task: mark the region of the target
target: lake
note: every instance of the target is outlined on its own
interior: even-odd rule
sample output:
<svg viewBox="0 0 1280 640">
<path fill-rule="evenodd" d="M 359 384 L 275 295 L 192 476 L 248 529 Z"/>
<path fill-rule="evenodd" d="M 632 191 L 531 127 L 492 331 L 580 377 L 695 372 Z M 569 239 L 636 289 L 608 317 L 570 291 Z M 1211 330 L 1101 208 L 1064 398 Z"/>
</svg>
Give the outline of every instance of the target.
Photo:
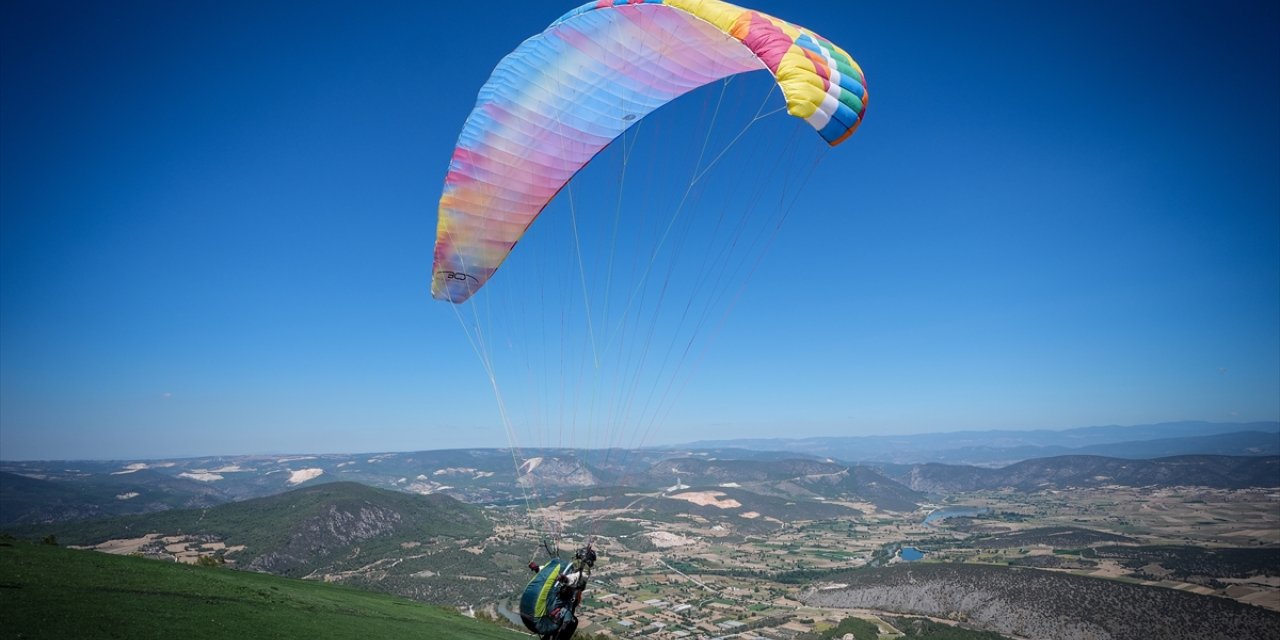
<svg viewBox="0 0 1280 640">
<path fill-rule="evenodd" d="M 519 615 L 506 607 L 505 604 L 498 604 L 497 609 L 498 613 L 514 625 L 518 625 L 523 628 L 523 622 Z"/>
<path fill-rule="evenodd" d="M 900 547 L 899 554 L 900 558 L 905 561 L 916 561 L 922 559 L 926 553 L 914 547 Z"/>
</svg>

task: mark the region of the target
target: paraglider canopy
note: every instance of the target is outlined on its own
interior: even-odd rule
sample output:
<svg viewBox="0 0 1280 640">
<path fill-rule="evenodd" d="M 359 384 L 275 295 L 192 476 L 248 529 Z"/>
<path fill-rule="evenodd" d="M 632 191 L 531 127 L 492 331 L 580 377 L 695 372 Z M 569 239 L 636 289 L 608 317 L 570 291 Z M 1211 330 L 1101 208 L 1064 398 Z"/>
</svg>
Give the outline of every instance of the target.
<svg viewBox="0 0 1280 640">
<path fill-rule="evenodd" d="M 768 70 L 777 79 L 791 115 L 804 119 L 833 147 L 847 138 L 860 124 L 868 97 L 861 69 L 843 49 L 804 27 L 717 0 L 606 0 L 589 3 L 569 12 L 504 58 L 481 90 L 453 153 L 440 202 L 432 285 L 433 297 L 455 303 L 464 302 L 486 283 L 544 207 L 595 154 L 652 111 L 697 87 L 742 72 Z"/>
</svg>

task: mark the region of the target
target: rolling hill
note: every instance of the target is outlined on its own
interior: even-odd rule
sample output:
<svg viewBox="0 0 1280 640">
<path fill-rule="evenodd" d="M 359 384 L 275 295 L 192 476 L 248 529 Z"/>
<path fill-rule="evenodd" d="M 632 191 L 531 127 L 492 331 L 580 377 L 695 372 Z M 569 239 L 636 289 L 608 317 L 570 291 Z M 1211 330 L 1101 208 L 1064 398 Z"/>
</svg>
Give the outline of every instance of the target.
<svg viewBox="0 0 1280 640">
<path fill-rule="evenodd" d="M 670 488 L 675 482 L 691 486 L 712 486 L 747 490 L 758 494 L 798 500 L 840 499 L 871 503 L 881 510 L 908 512 L 916 510 L 925 496 L 868 467 L 844 465 L 833 461 L 794 458 L 766 460 L 716 460 L 700 458 L 675 458 L 657 463 L 637 482 L 655 488 Z"/>
<path fill-rule="evenodd" d="M 366 540 L 386 534 L 395 538 L 424 539 L 438 536 L 471 537 L 488 535 L 490 527 L 478 510 L 446 496 L 418 496 L 375 488 L 352 482 L 340 482 L 313 486 L 266 497 L 225 504 L 205 509 L 185 509 L 81 522 L 29 526 L 11 529 L 20 533 L 45 532 L 54 534 L 64 543 L 83 545 L 96 544 L 112 538 L 132 537 L 158 531 L 173 535 L 208 535 L 231 539 L 246 546 L 244 553 L 250 557 L 275 553 L 301 536 L 307 537 L 309 547 L 324 556 L 326 545 L 324 539 L 340 541 Z"/>
<path fill-rule="evenodd" d="M 12 534 L 35 540 L 51 534 L 61 543 L 188 562 L 207 556 L 243 569 L 347 583 L 419 599 L 457 605 L 493 592 L 508 592 L 516 588 L 518 575 L 496 565 L 493 557 L 479 557 L 461 550 L 493 533 L 491 525 L 479 509 L 443 495 L 421 496 L 343 482 L 317 485 L 272 496 L 194 510 L 179 510 L 98 520 L 9 528 Z M 461 573 L 476 578 L 460 582 L 452 578 Z"/>
</svg>

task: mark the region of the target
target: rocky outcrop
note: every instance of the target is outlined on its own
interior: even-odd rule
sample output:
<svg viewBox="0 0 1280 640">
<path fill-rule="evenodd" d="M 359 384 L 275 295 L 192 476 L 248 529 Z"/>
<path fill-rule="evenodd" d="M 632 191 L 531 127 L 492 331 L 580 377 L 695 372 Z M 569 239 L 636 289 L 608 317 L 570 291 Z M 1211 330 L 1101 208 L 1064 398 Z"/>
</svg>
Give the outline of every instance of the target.
<svg viewBox="0 0 1280 640">
<path fill-rule="evenodd" d="M 526 488 L 549 487 L 586 487 L 599 485 L 599 480 L 586 465 L 574 458 L 544 457 L 534 457 L 525 461 L 519 469 L 518 486 Z"/>
<path fill-rule="evenodd" d="M 375 505 L 364 505 L 354 508 L 330 505 L 325 513 L 306 520 L 281 548 L 256 557 L 249 565 L 249 569 L 287 575 L 302 567 L 312 565 L 338 551 L 348 550 L 355 543 L 393 532 L 402 521 L 401 514 L 393 509 Z"/>
</svg>

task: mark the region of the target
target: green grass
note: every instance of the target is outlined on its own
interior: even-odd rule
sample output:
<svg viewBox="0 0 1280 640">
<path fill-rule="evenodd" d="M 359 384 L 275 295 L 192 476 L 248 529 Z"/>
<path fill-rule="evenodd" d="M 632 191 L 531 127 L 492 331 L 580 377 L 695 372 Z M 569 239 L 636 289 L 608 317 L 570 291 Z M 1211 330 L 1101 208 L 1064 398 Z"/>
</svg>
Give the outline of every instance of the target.
<svg viewBox="0 0 1280 640">
<path fill-rule="evenodd" d="M 238 640 L 246 638 L 302 638 L 313 640 L 336 638 L 397 639 L 515 640 L 525 635 L 463 617 L 452 610 L 338 586 L 219 568 L 199 567 L 7 540 L 0 540 L 0 639 L 131 639 Z"/>
</svg>

